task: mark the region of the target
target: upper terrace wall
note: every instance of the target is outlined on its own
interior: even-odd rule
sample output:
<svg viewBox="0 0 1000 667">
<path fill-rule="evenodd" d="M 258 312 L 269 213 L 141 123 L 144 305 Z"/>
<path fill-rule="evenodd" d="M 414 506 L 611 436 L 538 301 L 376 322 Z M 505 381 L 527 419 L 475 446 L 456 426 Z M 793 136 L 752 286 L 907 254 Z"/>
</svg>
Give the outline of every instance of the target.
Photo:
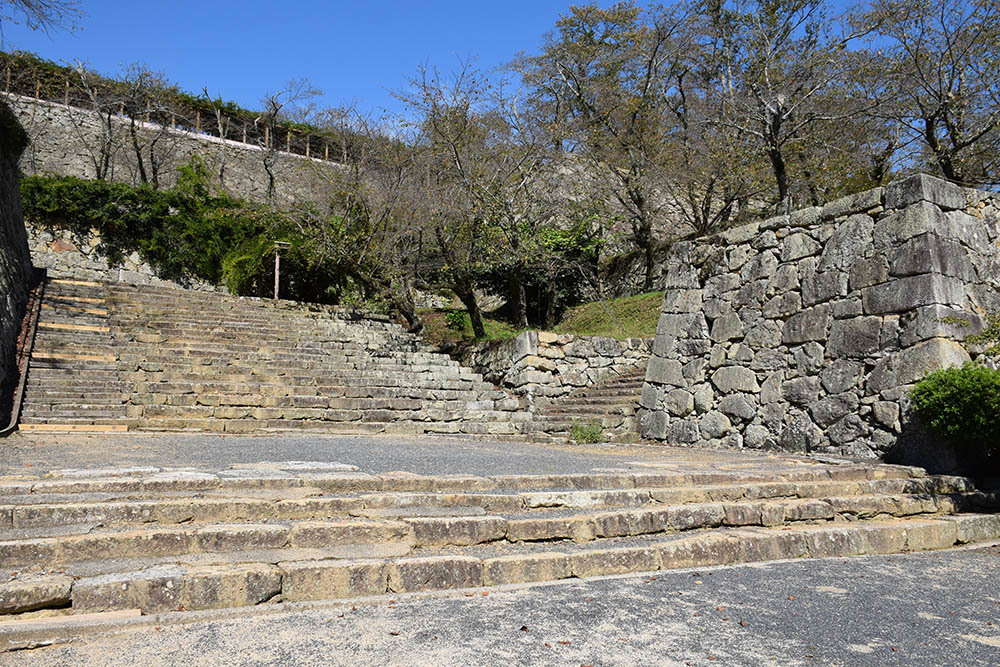
<svg viewBox="0 0 1000 667">
<path fill-rule="evenodd" d="M 995 197 L 919 174 L 888 186 L 674 246 L 666 264 L 665 296 L 641 402 L 639 427 L 643 436 L 668 442 L 722 444 L 730 446 L 828 452 L 865 457 L 882 456 L 898 444 L 907 426 L 908 388 L 931 369 L 968 362 L 969 354 L 959 341 L 982 326 L 982 313 L 1000 309 L 1000 207 Z M 973 327 L 957 328 L 950 317 L 969 320 Z"/>
<path fill-rule="evenodd" d="M 8 94 L 7 99 L 31 140 L 20 161 L 23 173 L 96 178 L 94 152 L 101 143 L 101 120 L 92 111 L 29 97 Z M 197 155 L 203 159 L 216 184 L 235 196 L 260 201 L 267 199 L 268 178 L 263 159 L 264 152 L 258 146 L 178 129 L 171 131 L 166 139 L 160 139 L 157 149 L 164 162 L 160 172 L 160 187 L 170 187 L 176 180 L 176 168 Z M 274 165 L 275 189 L 281 204 L 315 200 L 339 168 L 336 163 L 285 152 L 277 152 Z M 110 170 L 110 180 L 136 184 L 140 182 L 136 162 L 127 136 L 128 120 L 112 116 L 116 143 Z M 144 130 L 150 137 L 159 130 L 159 126 L 148 125 Z"/>
</svg>

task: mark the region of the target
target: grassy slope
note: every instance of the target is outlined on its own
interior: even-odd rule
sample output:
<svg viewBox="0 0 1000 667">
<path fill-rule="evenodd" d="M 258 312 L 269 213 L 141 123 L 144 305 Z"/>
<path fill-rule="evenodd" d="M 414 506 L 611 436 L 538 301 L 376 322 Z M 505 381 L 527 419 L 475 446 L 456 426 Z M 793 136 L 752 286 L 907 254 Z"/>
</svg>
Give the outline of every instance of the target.
<svg viewBox="0 0 1000 667">
<path fill-rule="evenodd" d="M 646 294 L 584 304 L 569 310 L 554 330 L 559 333 L 606 336 L 615 338 L 654 337 L 663 297 L 663 292 L 652 292 Z M 452 311 L 444 309 L 427 309 L 419 312 L 425 323 L 424 339 L 433 344 L 460 343 L 474 341 L 471 326 L 466 315 L 464 329 L 460 332 L 449 328 L 446 323 L 447 314 Z M 511 338 L 521 331 L 502 321 L 488 318 L 483 318 L 488 340 Z"/>
</svg>

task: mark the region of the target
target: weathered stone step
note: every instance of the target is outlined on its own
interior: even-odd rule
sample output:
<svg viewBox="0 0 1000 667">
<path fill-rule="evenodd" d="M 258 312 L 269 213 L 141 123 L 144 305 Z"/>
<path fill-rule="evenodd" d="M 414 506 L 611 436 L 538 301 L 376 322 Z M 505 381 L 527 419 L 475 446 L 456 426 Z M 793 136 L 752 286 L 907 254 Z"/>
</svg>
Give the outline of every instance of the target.
<svg viewBox="0 0 1000 667">
<path fill-rule="evenodd" d="M 591 539 L 717 526 L 774 525 L 795 521 L 869 518 L 881 515 L 891 516 L 988 510 L 997 505 L 996 495 L 951 490 L 947 493 L 890 493 L 895 485 L 884 485 L 876 493 L 862 485 L 829 484 L 823 485 L 800 485 L 798 496 L 770 495 L 762 488 L 757 497 L 747 498 L 739 487 L 559 492 L 422 494 L 396 493 L 296 497 L 286 500 L 249 497 L 206 498 L 195 497 L 96 502 L 31 503 L 33 497 L 7 496 L 0 512 L 9 517 L 7 532 L 27 531 L 68 526 L 112 526 L 305 520 L 360 517 L 369 519 L 432 518 L 439 523 L 417 522 L 419 529 L 433 531 L 447 524 L 450 530 L 459 524 L 445 521 L 440 517 L 461 517 L 472 522 L 458 532 L 466 533 L 475 528 L 477 515 L 503 513 L 490 522 L 491 539 L 530 541 L 557 539 Z M 835 493 L 824 494 L 824 486 Z"/>
<path fill-rule="evenodd" d="M 10 613 L 32 608 L 63 607 L 69 601 L 72 614 L 138 608 L 145 613 L 244 606 L 279 600 L 288 602 L 346 598 L 383 594 L 499 585 L 805 557 L 845 557 L 855 555 L 941 549 L 1000 537 L 1000 517 L 993 515 L 964 515 L 940 518 L 830 523 L 781 529 L 753 528 L 714 530 L 620 542 L 610 540 L 581 545 L 546 544 L 543 551 L 527 549 L 504 553 L 481 547 L 449 548 L 447 553 L 428 548 L 411 557 L 355 560 L 312 560 L 181 565 L 76 579 L 59 573 L 18 579 L 0 585 L 0 609 Z"/>
<path fill-rule="evenodd" d="M 922 469 L 903 466 L 850 464 L 816 467 L 801 465 L 775 466 L 768 474 L 731 471 L 695 472 L 648 471 L 476 476 L 468 475 L 420 475 L 408 473 L 386 473 L 374 475 L 360 472 L 329 471 L 327 464 L 291 465 L 260 463 L 237 466 L 217 473 L 187 470 L 140 470 L 136 473 L 97 470 L 57 471 L 48 476 L 31 479 L 0 480 L 0 498 L 29 495 L 43 499 L 46 494 L 168 492 L 215 492 L 258 488 L 290 489 L 308 487 L 331 493 L 396 492 L 446 492 L 532 491 L 559 492 L 638 489 L 736 486 L 748 497 L 762 489 L 776 489 L 767 493 L 794 496 L 797 483 L 866 483 L 933 484 L 932 491 L 923 489 L 912 493 L 966 491 L 972 488 L 964 477 L 928 476 Z M 837 487 L 823 487 L 826 494 L 838 495 Z M 906 486 L 895 492 L 902 493 L 913 487 Z"/>
<path fill-rule="evenodd" d="M 41 564 L 47 568 L 68 563 L 123 558 L 141 558 L 211 552 L 293 548 L 319 548 L 328 551 L 348 545 L 347 553 L 356 557 L 358 544 L 370 546 L 372 556 L 407 555 L 413 548 L 464 546 L 506 541 L 510 543 L 570 540 L 580 543 L 604 539 L 680 532 L 721 527 L 776 526 L 808 521 L 856 520 L 877 517 L 903 517 L 924 514 L 949 514 L 969 508 L 972 503 L 959 496 L 906 496 L 868 496 L 802 500 L 695 504 L 601 512 L 540 510 L 534 516 L 410 517 L 397 520 L 343 519 L 250 524 L 200 524 L 116 530 L 103 529 L 50 537 L 17 539 L 18 530 L 0 530 L 0 561 L 5 567 L 20 570 Z"/>
</svg>

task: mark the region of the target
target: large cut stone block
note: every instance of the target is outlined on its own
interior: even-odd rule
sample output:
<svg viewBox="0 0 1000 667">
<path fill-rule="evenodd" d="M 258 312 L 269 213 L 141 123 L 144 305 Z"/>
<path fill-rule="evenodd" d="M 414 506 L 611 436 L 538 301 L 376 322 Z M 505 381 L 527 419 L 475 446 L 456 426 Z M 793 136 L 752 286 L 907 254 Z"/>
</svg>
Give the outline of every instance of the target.
<svg viewBox="0 0 1000 667">
<path fill-rule="evenodd" d="M 925 274 L 901 278 L 862 290 L 862 297 L 865 313 L 873 314 L 905 312 L 921 306 L 932 305 L 942 305 L 962 308 L 966 301 L 966 291 L 964 282 L 954 278 L 933 274 Z"/>
<path fill-rule="evenodd" d="M 915 383 L 925 375 L 937 369 L 963 365 L 970 360 L 968 352 L 956 342 L 941 338 L 934 338 L 886 357 L 878 362 L 868 379 L 868 389 L 871 394 Z"/>
<path fill-rule="evenodd" d="M 827 333 L 827 328 L 830 318 L 830 311 L 829 306 L 823 305 L 804 310 L 790 318 L 786 321 L 782 336 L 782 342 L 787 345 L 802 343 L 810 341 L 822 341 L 826 339 Z"/>
<path fill-rule="evenodd" d="M 382 560 L 358 561 L 310 561 L 279 563 L 283 577 L 282 594 L 285 602 L 338 599 L 384 594 L 387 590 L 388 568 Z"/>
<path fill-rule="evenodd" d="M 947 181 L 925 174 L 916 174 L 909 177 L 895 181 L 886 187 L 885 196 L 885 208 L 890 209 L 899 209 L 921 201 L 929 202 L 945 209 L 960 209 L 966 205 L 966 197 L 963 188 Z"/>
<path fill-rule="evenodd" d="M 860 359 L 875 353 L 879 350 L 882 325 L 882 317 L 859 317 L 854 319 L 837 320 L 831 325 L 827 353 L 831 358 L 849 358 Z"/>
</svg>

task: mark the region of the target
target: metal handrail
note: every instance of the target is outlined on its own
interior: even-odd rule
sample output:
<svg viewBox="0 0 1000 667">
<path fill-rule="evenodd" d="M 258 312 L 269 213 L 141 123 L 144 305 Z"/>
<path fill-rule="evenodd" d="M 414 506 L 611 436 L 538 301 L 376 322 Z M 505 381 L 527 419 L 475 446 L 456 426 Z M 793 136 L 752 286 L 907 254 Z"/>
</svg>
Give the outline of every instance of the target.
<svg viewBox="0 0 1000 667">
<path fill-rule="evenodd" d="M 18 346 L 17 360 L 19 373 L 18 383 L 14 395 L 11 408 L 11 417 L 8 426 L 0 431 L 0 437 L 5 437 L 17 429 L 26 384 L 28 367 L 34 342 L 47 273 L 45 269 L 36 269 L 34 276 L 35 283 L 29 292 L 29 298 Z"/>
</svg>

